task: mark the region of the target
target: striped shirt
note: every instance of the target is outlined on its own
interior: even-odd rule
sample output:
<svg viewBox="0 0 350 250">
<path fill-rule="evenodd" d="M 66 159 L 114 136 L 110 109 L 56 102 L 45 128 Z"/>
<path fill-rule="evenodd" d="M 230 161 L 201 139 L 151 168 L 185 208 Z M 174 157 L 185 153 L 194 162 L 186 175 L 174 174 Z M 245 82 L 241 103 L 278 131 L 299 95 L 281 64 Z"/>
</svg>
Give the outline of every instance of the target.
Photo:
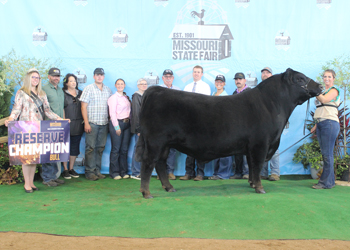
<svg viewBox="0 0 350 250">
<path fill-rule="evenodd" d="M 102 92 L 95 83 L 93 83 L 84 88 L 83 92 L 80 98 L 80 101 L 88 104 L 87 107 L 87 112 L 89 123 L 92 123 L 98 125 L 104 125 L 108 124 L 108 99 L 112 94 L 112 90 L 111 92 L 110 88 L 103 84 Z"/>
</svg>

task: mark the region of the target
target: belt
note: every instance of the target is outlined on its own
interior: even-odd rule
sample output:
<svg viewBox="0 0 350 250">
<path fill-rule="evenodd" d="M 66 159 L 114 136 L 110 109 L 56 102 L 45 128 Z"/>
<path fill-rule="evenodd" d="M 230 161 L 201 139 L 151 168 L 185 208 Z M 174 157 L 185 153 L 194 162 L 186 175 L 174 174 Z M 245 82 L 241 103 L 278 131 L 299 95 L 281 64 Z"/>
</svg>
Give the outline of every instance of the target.
<svg viewBox="0 0 350 250">
<path fill-rule="evenodd" d="M 131 120 L 128 118 L 124 118 L 126 119 L 121 119 L 119 120 L 118 118 L 118 121 L 122 121 L 123 123 L 127 123 Z"/>
<path fill-rule="evenodd" d="M 315 119 L 315 123 L 319 123 L 328 119 L 320 118 L 315 118 L 314 121 Z"/>
</svg>

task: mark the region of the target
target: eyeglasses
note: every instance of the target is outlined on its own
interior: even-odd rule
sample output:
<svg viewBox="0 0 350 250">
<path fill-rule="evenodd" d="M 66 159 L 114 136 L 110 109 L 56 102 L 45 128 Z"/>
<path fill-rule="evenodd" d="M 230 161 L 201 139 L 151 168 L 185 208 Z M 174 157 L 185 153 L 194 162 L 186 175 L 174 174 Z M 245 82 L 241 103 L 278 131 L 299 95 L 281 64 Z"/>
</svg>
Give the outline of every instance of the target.
<svg viewBox="0 0 350 250">
<path fill-rule="evenodd" d="M 140 85 L 149 85 L 146 83 L 139 83 L 141 84 L 137 84 Z"/>
<path fill-rule="evenodd" d="M 169 79 L 173 78 L 173 76 L 163 76 L 164 78 Z"/>
<path fill-rule="evenodd" d="M 38 77 L 32 76 L 32 79 L 39 80 L 42 78 Z"/>
</svg>

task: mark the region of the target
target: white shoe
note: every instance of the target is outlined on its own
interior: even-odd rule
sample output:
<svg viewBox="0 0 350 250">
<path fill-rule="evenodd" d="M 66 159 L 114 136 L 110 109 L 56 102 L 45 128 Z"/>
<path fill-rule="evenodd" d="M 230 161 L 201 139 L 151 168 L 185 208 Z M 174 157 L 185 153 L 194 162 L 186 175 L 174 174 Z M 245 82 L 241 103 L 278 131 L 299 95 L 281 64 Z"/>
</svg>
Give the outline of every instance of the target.
<svg viewBox="0 0 350 250">
<path fill-rule="evenodd" d="M 115 180 L 119 180 L 123 178 L 119 175 L 113 178 Z"/>
<path fill-rule="evenodd" d="M 140 175 L 134 176 L 132 174 L 130 178 L 138 180 L 141 180 L 141 176 Z"/>
<path fill-rule="evenodd" d="M 126 174 L 126 175 L 123 176 L 123 179 L 127 179 L 131 177 L 130 176 Z"/>
</svg>

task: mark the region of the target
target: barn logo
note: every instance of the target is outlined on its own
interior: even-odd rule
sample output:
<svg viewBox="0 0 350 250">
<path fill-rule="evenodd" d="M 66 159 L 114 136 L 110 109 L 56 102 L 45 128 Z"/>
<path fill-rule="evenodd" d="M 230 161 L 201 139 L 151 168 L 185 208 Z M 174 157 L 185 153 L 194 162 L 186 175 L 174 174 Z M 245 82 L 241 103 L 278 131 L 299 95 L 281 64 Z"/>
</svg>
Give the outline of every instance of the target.
<svg viewBox="0 0 350 250">
<path fill-rule="evenodd" d="M 210 84 L 214 83 L 216 75 L 225 75 L 230 71 L 227 67 L 224 59 L 231 57 L 231 44 L 233 37 L 229 27 L 227 16 L 227 12 L 214 0 L 188 0 L 178 13 L 175 25 L 169 37 L 172 43 L 172 59 L 179 63 L 170 66 L 176 75 L 180 77 L 181 81 L 185 83 L 193 80 L 192 77 L 192 71 L 195 64 L 201 65 L 204 69 L 203 80 Z"/>
<path fill-rule="evenodd" d="M 246 81 L 246 85 L 252 88 L 256 87 L 258 83 L 258 82 L 255 72 L 251 71 L 246 71 L 248 72 L 245 72 Z"/>
<path fill-rule="evenodd" d="M 331 4 L 332 0 L 316 0 L 316 4 L 319 9 L 325 8 L 327 11 L 331 6 Z"/>
<path fill-rule="evenodd" d="M 47 39 L 48 35 L 46 31 L 42 26 L 39 26 L 35 28 L 32 34 L 33 45 L 37 46 L 39 45 L 43 47 L 46 45 L 47 41 Z"/>
<path fill-rule="evenodd" d="M 235 4 L 238 9 L 240 7 L 247 8 L 249 5 L 250 0 L 235 0 Z"/>
<path fill-rule="evenodd" d="M 159 85 L 159 77 L 157 71 L 153 70 L 148 70 L 145 74 L 144 78 L 147 82 L 149 87 L 150 86 Z"/>
<path fill-rule="evenodd" d="M 0 0 L 0 1 L 2 4 L 6 4 L 8 0 Z"/>
<path fill-rule="evenodd" d="M 76 68 L 73 72 L 73 73 L 77 78 L 77 84 L 78 82 L 79 86 L 81 86 L 87 83 L 87 78 L 86 74 L 84 70 L 80 68 Z"/>
<path fill-rule="evenodd" d="M 115 30 L 113 36 L 113 46 L 116 48 L 120 47 L 124 49 L 127 45 L 128 39 L 128 35 L 125 29 L 121 27 Z"/>
<path fill-rule="evenodd" d="M 279 31 L 278 31 L 275 37 L 275 47 L 279 50 L 283 49 L 283 50 L 287 51 L 290 47 L 291 39 L 287 30 L 281 30 Z"/>
<path fill-rule="evenodd" d="M 154 0 L 154 3 L 157 7 L 160 6 L 166 7 L 168 4 L 168 0 Z"/>
<path fill-rule="evenodd" d="M 77 6 L 82 5 L 84 8 L 88 3 L 88 1 L 86 0 L 74 0 L 74 4 Z"/>
<path fill-rule="evenodd" d="M 233 37 L 227 22 L 226 11 L 222 10 L 220 6 L 214 1 L 195 1 L 191 0 L 179 11 L 176 23 L 169 37 L 172 39 L 172 60 L 188 60 L 211 61 L 217 61 L 222 60 L 231 56 L 231 43 Z"/>
</svg>

